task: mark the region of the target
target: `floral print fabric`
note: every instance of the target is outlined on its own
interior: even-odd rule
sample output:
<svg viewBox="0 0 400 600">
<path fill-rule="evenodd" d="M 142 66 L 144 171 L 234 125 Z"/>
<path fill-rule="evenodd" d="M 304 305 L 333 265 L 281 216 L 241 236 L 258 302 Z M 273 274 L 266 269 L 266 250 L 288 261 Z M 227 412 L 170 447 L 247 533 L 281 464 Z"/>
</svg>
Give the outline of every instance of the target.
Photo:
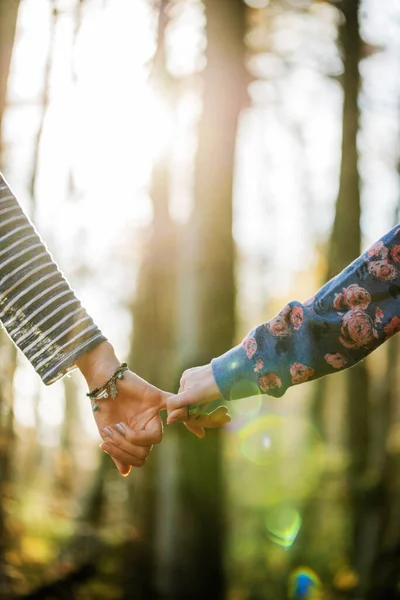
<svg viewBox="0 0 400 600">
<path fill-rule="evenodd" d="M 289 303 L 270 321 L 260 325 L 250 332 L 240 345 L 212 361 L 213 372 L 224 399 L 233 399 L 255 393 L 255 385 L 259 391 L 277 397 L 282 396 L 289 387 L 350 367 L 363 359 L 385 341 L 400 330 L 400 229 L 398 225 L 324 286 L 310 299 L 303 303 L 295 301 Z"/>
</svg>

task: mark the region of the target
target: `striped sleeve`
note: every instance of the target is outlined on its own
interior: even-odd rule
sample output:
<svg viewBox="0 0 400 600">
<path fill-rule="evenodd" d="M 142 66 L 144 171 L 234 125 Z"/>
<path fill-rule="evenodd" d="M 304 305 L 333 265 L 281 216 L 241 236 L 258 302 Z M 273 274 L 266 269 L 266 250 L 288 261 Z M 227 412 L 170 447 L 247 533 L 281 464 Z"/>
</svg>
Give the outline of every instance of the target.
<svg viewBox="0 0 400 600">
<path fill-rule="evenodd" d="M 106 339 L 82 306 L 55 263 L 39 236 L 19 205 L 0 172 L 0 319 L 8 334 L 31 363 L 45 384 L 49 385 L 74 368 L 76 359 Z"/>
</svg>

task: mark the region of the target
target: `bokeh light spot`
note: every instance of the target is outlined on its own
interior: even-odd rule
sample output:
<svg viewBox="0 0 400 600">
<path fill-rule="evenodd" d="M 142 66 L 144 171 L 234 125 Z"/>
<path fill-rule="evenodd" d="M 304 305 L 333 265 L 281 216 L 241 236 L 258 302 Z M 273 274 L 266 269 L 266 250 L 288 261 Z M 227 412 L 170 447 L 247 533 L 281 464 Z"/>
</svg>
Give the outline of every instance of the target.
<svg viewBox="0 0 400 600">
<path fill-rule="evenodd" d="M 307 567 L 299 567 L 292 572 L 289 578 L 288 595 L 289 600 L 316 600 L 323 597 L 320 596 L 321 586 L 321 582 L 317 574 L 311 569 Z"/>
<path fill-rule="evenodd" d="M 359 580 L 358 574 L 354 570 L 347 566 L 343 566 L 335 575 L 333 582 L 334 587 L 339 590 L 344 592 L 349 591 L 357 587 Z"/>
<path fill-rule="evenodd" d="M 245 2 L 248 6 L 252 8 L 261 9 L 266 8 L 269 4 L 269 0 L 245 0 Z"/>
<path fill-rule="evenodd" d="M 295 508 L 280 506 L 270 511 L 267 516 L 266 521 L 266 526 L 269 538 L 278 545 L 288 549 L 292 547 L 300 530 L 302 522 L 300 514 Z"/>
<path fill-rule="evenodd" d="M 229 409 L 232 415 L 241 419 L 255 419 L 259 414 L 263 403 L 261 394 L 256 396 L 254 396 L 237 400 L 231 404 L 230 403 Z"/>
<path fill-rule="evenodd" d="M 250 483 L 255 476 L 258 481 L 256 497 L 263 503 L 273 504 L 296 501 L 306 496 L 314 490 L 318 484 L 324 461 L 324 451 L 322 442 L 318 433 L 309 421 L 297 415 L 284 415 L 270 414 L 261 416 L 246 424 L 238 432 L 238 438 L 234 442 L 235 447 L 239 449 L 241 455 L 249 464 L 245 475 Z M 263 469 L 260 477 L 260 468 Z"/>
</svg>

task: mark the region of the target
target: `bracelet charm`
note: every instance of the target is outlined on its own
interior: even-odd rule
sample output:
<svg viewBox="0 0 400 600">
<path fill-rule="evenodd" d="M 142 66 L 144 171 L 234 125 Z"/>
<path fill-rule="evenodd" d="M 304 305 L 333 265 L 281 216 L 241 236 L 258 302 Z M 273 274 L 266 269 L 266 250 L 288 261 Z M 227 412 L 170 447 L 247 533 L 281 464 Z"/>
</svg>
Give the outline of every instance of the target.
<svg viewBox="0 0 400 600">
<path fill-rule="evenodd" d="M 110 397 L 113 399 L 115 399 L 118 393 L 116 381 L 122 379 L 124 371 L 128 370 L 127 363 L 122 363 L 115 371 L 109 379 L 105 383 L 86 394 L 90 399 L 95 401 L 92 407 L 93 413 L 100 409 L 100 407 L 97 401 L 102 399 L 106 399 Z"/>
</svg>

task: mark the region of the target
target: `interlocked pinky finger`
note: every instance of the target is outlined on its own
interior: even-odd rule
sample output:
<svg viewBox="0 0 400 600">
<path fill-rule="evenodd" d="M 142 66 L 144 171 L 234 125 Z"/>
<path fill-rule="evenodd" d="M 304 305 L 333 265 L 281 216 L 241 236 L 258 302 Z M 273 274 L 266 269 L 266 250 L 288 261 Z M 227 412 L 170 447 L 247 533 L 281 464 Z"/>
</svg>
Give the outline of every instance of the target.
<svg viewBox="0 0 400 600">
<path fill-rule="evenodd" d="M 100 447 L 104 451 L 112 457 L 124 465 L 138 467 L 142 467 L 145 463 L 145 459 L 141 459 L 134 456 L 120 449 L 111 442 L 103 442 Z"/>
</svg>

